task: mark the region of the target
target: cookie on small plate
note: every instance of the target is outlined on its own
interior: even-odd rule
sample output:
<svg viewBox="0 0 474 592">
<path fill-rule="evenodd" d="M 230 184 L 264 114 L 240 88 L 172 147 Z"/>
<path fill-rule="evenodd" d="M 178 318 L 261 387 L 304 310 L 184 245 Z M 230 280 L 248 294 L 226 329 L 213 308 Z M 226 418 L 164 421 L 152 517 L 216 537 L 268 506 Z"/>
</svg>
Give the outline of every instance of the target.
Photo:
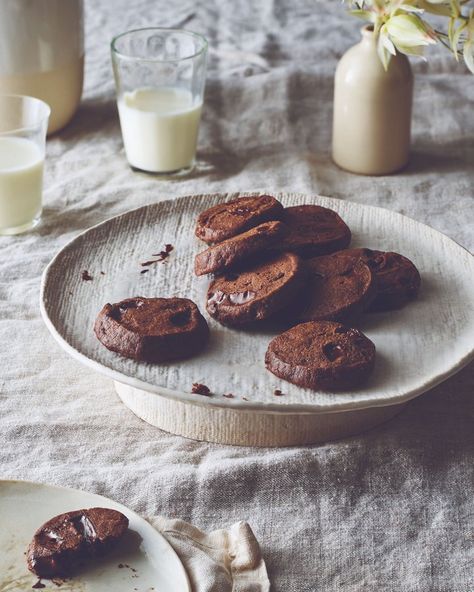
<svg viewBox="0 0 474 592">
<path fill-rule="evenodd" d="M 155 362 L 183 359 L 199 353 L 206 345 L 209 335 L 208 325 L 195 303 L 186 298 L 153 298 L 133 297 L 114 304 L 106 304 L 100 312 L 96 320 L 94 330 L 97 337 L 105 347 L 126 357 L 140 361 Z"/>
<path fill-rule="evenodd" d="M 284 225 L 278 221 L 269 221 L 261 224 L 243 233 L 230 238 L 210 247 L 196 256 L 195 261 L 195 274 L 199 276 L 211 273 L 221 273 L 235 266 L 260 258 L 269 252 L 274 248 L 284 235 L 285 231 Z"/>
<path fill-rule="evenodd" d="M 297 296 L 304 285 L 306 274 L 302 263 L 298 256 L 290 253 L 285 253 L 276 256 L 267 261 L 241 271 L 218 277 L 212 281 L 208 289 L 207 298 L 207 310 L 212 317 L 224 325 L 233 326 L 245 325 L 268 318 L 289 304 L 292 299 Z"/>
<path fill-rule="evenodd" d="M 351 232 L 349 228 L 339 215 L 331 209 L 316 205 L 306 204 L 308 205 L 294 206 L 285 208 L 281 219 L 290 230 L 282 243 L 282 250 L 294 252 L 303 257 L 309 257 L 328 254 L 346 248 L 351 242 Z"/>
<path fill-rule="evenodd" d="M 258 196 L 249 196 L 238 198 L 228 202 L 218 204 L 206 210 L 199 215 L 194 234 L 200 239 L 209 244 L 218 243 L 248 230 L 264 222 L 281 219 L 283 206 L 277 199 L 269 195 L 260 195 Z"/>
<path fill-rule="evenodd" d="M 418 294 L 421 282 L 420 274 L 413 262 L 406 257 L 395 252 L 387 252 L 362 248 L 344 251 L 347 255 L 360 257 L 371 269 L 374 274 L 377 285 L 377 293 L 376 297 L 368 309 L 371 312 L 387 311 L 400 308 L 416 298 Z"/>
<path fill-rule="evenodd" d="M 376 296 L 376 284 L 374 276 L 369 266 L 357 256 L 351 256 L 343 252 L 312 258 L 305 261 L 308 271 L 308 286 L 305 292 L 304 304 L 296 317 L 300 322 L 314 320 L 329 320 L 342 321 L 356 316 L 367 309 Z"/>
<path fill-rule="evenodd" d="M 125 515 L 114 509 L 96 507 L 92 508 L 67 512 L 51 518 L 36 531 L 26 553 L 28 569 L 40 578 L 68 577 L 72 575 L 82 564 L 93 558 L 103 555 L 112 549 L 124 535 L 129 525 L 129 520 Z"/>
<path fill-rule="evenodd" d="M 280 378 L 296 385 L 310 389 L 332 391 L 353 389 L 369 378 L 375 363 L 375 346 L 371 340 L 358 330 L 330 321 L 313 321 L 297 325 L 274 338 L 269 344 L 265 357 L 266 368 Z"/>
</svg>

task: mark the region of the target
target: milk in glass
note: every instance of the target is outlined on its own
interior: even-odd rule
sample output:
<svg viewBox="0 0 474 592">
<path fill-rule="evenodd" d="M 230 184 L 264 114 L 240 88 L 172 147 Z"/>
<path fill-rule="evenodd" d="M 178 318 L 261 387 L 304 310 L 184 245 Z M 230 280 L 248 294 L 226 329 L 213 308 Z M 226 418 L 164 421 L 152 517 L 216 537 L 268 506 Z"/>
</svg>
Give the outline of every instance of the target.
<svg viewBox="0 0 474 592">
<path fill-rule="evenodd" d="M 16 137 L 0 137 L 0 229 L 12 229 L 28 225 L 41 214 L 42 204 L 42 186 L 44 162 L 44 155 L 40 149 L 32 140 Z"/>
<path fill-rule="evenodd" d="M 140 88 L 123 94 L 118 101 L 118 107 L 123 139 L 127 158 L 131 166 L 146 171 L 160 173 L 172 172 L 189 167 L 194 163 L 202 105 L 202 101 L 195 101 L 191 92 L 185 89 L 170 87 L 161 88 Z"/>
</svg>

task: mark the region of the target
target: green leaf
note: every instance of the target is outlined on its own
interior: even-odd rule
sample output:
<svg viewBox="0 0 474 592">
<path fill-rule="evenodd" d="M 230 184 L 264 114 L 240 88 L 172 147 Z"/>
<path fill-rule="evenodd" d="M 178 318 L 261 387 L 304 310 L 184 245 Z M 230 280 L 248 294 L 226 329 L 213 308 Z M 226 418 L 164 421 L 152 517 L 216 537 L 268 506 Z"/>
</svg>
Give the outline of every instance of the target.
<svg viewBox="0 0 474 592">
<path fill-rule="evenodd" d="M 458 47 L 462 33 L 467 28 L 467 24 L 466 21 L 463 21 L 460 26 L 456 29 L 453 35 L 452 40 L 451 46 L 456 58 L 457 60 L 458 58 Z"/>
<path fill-rule="evenodd" d="M 470 72 L 474 74 L 474 45 L 471 40 L 465 42 L 463 49 L 463 53 L 464 61 Z"/>
<path fill-rule="evenodd" d="M 370 22 L 373 22 L 375 16 L 373 12 L 367 10 L 363 10 L 355 9 L 357 10 L 352 10 L 351 9 L 350 14 L 357 17 Z"/>
<path fill-rule="evenodd" d="M 431 14 L 442 16 L 451 16 L 452 12 L 451 4 L 449 1 L 443 0 L 439 2 L 433 2 L 433 0 L 419 0 L 418 3 L 419 7 L 425 11 Z"/>
</svg>

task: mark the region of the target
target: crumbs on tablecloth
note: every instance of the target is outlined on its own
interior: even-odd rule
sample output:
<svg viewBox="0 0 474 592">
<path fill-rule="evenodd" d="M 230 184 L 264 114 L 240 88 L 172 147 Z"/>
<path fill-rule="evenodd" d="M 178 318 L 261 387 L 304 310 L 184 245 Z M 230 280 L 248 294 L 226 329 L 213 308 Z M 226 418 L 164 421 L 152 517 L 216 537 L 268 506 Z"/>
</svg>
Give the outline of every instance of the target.
<svg viewBox="0 0 474 592">
<path fill-rule="evenodd" d="M 226 398 L 234 398 L 234 395 L 231 393 L 227 393 L 229 394 L 223 394 L 222 396 Z"/>
<path fill-rule="evenodd" d="M 205 385 L 200 383 L 193 383 L 191 393 L 193 394 L 197 394 L 205 396 L 211 396 L 211 392 L 209 388 Z"/>
<path fill-rule="evenodd" d="M 275 389 L 273 394 L 276 396 L 283 396 L 284 394 L 281 390 L 277 389 Z"/>
<path fill-rule="evenodd" d="M 83 270 L 81 276 L 83 281 L 92 281 L 93 279 L 93 278 L 89 273 L 87 270 Z"/>
</svg>

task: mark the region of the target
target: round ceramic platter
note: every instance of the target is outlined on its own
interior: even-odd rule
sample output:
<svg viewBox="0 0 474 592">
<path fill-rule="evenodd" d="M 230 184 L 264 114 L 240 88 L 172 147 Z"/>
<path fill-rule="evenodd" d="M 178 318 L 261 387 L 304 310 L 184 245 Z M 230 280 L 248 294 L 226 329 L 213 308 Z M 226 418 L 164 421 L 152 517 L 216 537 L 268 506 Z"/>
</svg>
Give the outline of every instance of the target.
<svg viewBox="0 0 474 592">
<path fill-rule="evenodd" d="M 190 585 L 182 563 L 168 542 L 149 523 L 127 508 L 104 497 L 82 491 L 23 481 L 0 481 L 0 579 L 0 591 L 30 591 L 38 579 L 27 570 L 24 553 L 35 531 L 45 522 L 54 516 L 68 511 L 93 507 L 106 507 L 118 510 L 129 518 L 129 529 L 123 541 L 106 557 L 73 578 L 61 581 L 61 592 L 129 592 L 133 590 L 144 592 L 155 590 L 161 592 L 190 592 Z M 46 589 L 57 589 L 57 584 L 43 578 L 42 583 Z"/>
<path fill-rule="evenodd" d="M 392 211 L 335 199 L 291 193 L 275 194 L 286 206 L 313 202 L 336 210 L 349 225 L 353 233 L 353 245 L 400 252 L 415 261 L 422 275 L 422 286 L 418 300 L 399 311 L 364 315 L 358 326 L 375 342 L 377 349 L 376 368 L 367 385 L 359 390 L 334 394 L 306 390 L 280 380 L 264 368 L 264 357 L 267 346 L 274 334 L 269 331 L 241 331 L 225 328 L 206 316 L 211 327 L 211 340 L 206 350 L 191 360 L 159 365 L 135 362 L 110 352 L 98 342 L 93 332 L 95 317 L 104 304 L 134 296 L 190 297 L 205 312 L 205 294 L 209 279 L 196 277 L 193 272 L 194 256 L 205 247 L 194 236 L 194 226 L 199 213 L 210 206 L 248 193 L 230 193 L 188 196 L 145 206 L 109 220 L 86 231 L 66 245 L 48 266 L 43 275 L 41 294 L 42 315 L 53 337 L 77 360 L 121 383 L 169 398 L 196 404 L 279 413 L 322 413 L 391 405 L 407 401 L 441 382 L 467 364 L 474 356 L 474 257 L 453 241 L 427 226 Z M 167 261 L 144 267 L 140 265 L 163 249 L 167 242 L 175 247 Z M 192 383 L 204 383 L 214 394 L 211 398 L 191 394 Z M 93 278 L 88 281 L 83 280 L 84 270 Z M 276 397 L 274 390 L 280 389 L 285 395 Z M 232 392 L 233 398 L 223 397 Z"/>
</svg>

